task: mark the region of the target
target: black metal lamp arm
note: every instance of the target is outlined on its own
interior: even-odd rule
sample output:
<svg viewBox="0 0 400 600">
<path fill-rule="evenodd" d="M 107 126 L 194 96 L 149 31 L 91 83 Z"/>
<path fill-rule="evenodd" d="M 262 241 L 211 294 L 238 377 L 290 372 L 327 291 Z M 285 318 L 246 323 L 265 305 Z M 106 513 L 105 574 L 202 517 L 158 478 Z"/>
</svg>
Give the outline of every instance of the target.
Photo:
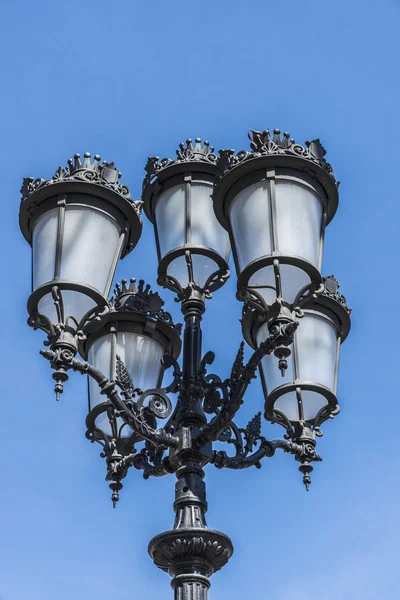
<svg viewBox="0 0 400 600">
<path fill-rule="evenodd" d="M 160 457 L 156 457 L 153 462 L 153 463 L 149 461 L 146 451 L 144 449 L 135 455 L 132 461 L 132 465 L 137 469 L 143 471 L 143 475 L 144 479 L 148 479 L 150 477 L 161 477 L 175 472 L 175 470 L 170 463 L 168 457 L 163 458 L 162 455 L 164 451 L 161 449 Z"/>
<path fill-rule="evenodd" d="M 61 358 L 64 362 L 64 369 L 69 368 L 82 374 L 86 374 L 93 378 L 98 384 L 101 390 L 101 393 L 105 395 L 124 421 L 135 431 L 145 439 L 158 446 L 177 448 L 179 443 L 179 439 L 162 429 L 155 430 L 148 425 L 141 415 L 136 413 L 128 407 L 126 403 L 122 400 L 116 387 L 116 383 L 109 380 L 102 372 L 95 368 L 87 362 L 83 362 L 74 358 L 72 352 L 66 351 L 62 351 L 62 357 L 57 357 L 57 352 L 50 350 L 40 350 L 42 356 L 53 363 L 57 358 Z"/>
<path fill-rule="evenodd" d="M 283 451 L 294 455 L 300 457 L 304 449 L 303 445 L 298 444 L 285 440 L 277 440 L 269 441 L 262 437 L 259 437 L 260 447 L 252 454 L 248 456 L 231 457 L 224 451 L 214 451 L 213 456 L 210 462 L 218 469 L 226 468 L 230 469 L 239 470 L 251 467 L 261 468 L 261 460 L 266 457 L 270 458 L 275 455 L 275 449 L 282 449 Z M 314 452 L 312 458 L 309 459 L 316 462 L 322 461 L 322 457 Z"/>
<path fill-rule="evenodd" d="M 243 341 L 240 347 L 232 369 L 230 378 L 226 383 L 230 390 L 228 401 L 223 403 L 221 410 L 213 421 L 202 428 L 201 432 L 194 442 L 195 448 L 200 448 L 208 442 L 217 440 L 219 436 L 222 432 L 230 423 L 243 403 L 243 399 L 249 385 L 256 376 L 257 369 L 263 358 L 281 346 L 284 340 L 285 345 L 290 345 L 293 340 L 293 336 L 298 324 L 294 321 L 289 323 L 277 323 L 272 329 L 271 336 L 262 343 L 254 352 L 246 365 L 243 364 Z M 221 387 L 221 383 L 216 383 L 214 387 Z"/>
</svg>

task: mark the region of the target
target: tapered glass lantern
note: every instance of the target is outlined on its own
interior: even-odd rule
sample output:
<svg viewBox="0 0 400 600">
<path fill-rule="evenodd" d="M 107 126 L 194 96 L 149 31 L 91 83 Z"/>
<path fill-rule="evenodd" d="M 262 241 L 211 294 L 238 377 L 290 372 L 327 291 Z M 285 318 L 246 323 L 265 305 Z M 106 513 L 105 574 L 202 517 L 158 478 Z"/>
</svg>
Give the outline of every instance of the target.
<svg viewBox="0 0 400 600">
<path fill-rule="evenodd" d="M 294 336 L 294 342 L 291 348 L 291 353 L 287 360 L 287 370 L 281 371 L 278 367 L 278 358 L 272 354 L 265 356 L 260 366 L 260 371 L 265 397 L 265 416 L 268 420 L 277 421 L 284 425 L 289 422 L 293 425 L 304 421 L 316 427 L 337 410 L 338 401 L 336 396 L 340 345 L 346 338 L 350 329 L 350 311 L 343 296 L 339 293 L 337 281 L 332 276 L 324 279 L 324 292 L 317 296 L 311 296 L 302 307 L 303 316 L 298 319 L 299 324 Z M 257 311 L 248 311 L 243 322 L 243 331 L 246 338 L 254 347 L 259 346 L 268 336 L 268 324 L 257 322 Z"/>
<path fill-rule="evenodd" d="M 230 247 L 228 234 L 218 222 L 214 214 L 212 197 L 214 177 L 217 171 L 215 154 L 207 142 L 202 146 L 198 137 L 193 145 L 191 140 L 187 140 L 186 147 L 182 144 L 177 152 L 177 160 L 164 159 L 159 161 L 158 157 L 149 158 L 146 168 L 147 175 L 144 181 L 143 190 L 144 211 L 154 225 L 159 264 L 158 272 L 159 284 L 178 292 L 192 284 L 203 290 L 212 291 L 221 287 L 229 275 L 228 262 Z"/>
<path fill-rule="evenodd" d="M 46 318 L 39 319 L 41 328 L 48 329 L 49 324 L 64 323 L 76 329 L 86 314 L 106 305 L 118 261 L 136 245 L 141 235 L 141 222 L 138 204 L 132 201 L 128 189 L 119 182 L 121 174 L 112 163 L 101 162 L 97 154 L 92 163 L 87 152 L 82 163 L 79 154 L 75 155 L 74 161 L 70 160 L 66 168 L 60 167 L 50 180 L 28 178 L 24 180 L 20 213 L 20 226 L 25 237 L 32 247 L 32 293 L 28 302 L 28 310 L 33 320 L 39 315 Z"/>
<path fill-rule="evenodd" d="M 331 167 L 324 158 L 325 152 L 318 139 L 308 143 L 303 147 L 291 140 L 287 132 L 282 137 L 277 129 L 271 138 L 268 130 L 262 133 L 252 130 L 251 152 L 243 151 L 235 155 L 233 150 L 222 150 L 218 161 L 219 171 L 214 193 L 214 208 L 220 223 L 229 231 L 238 279 L 238 298 L 244 300 L 250 296 L 264 306 L 273 304 L 277 298 L 281 298 L 289 305 L 293 304 L 304 287 L 320 286 L 324 230 L 336 212 L 338 201 L 337 185 Z"/>
<path fill-rule="evenodd" d="M 80 352 L 95 368 L 99 370 L 111 381 L 116 381 L 125 397 L 131 396 L 135 402 L 142 392 L 160 387 L 164 370 L 162 360 L 165 355 L 169 355 L 176 359 L 179 355 L 181 346 L 180 333 L 180 325 L 174 325 L 171 316 L 162 309 L 164 303 L 158 294 L 151 291 L 141 279 L 137 287 L 133 278 L 129 284 L 125 281 L 117 287 L 111 304 L 112 308 L 101 328 L 87 337 L 80 347 Z M 96 429 L 106 436 L 122 440 L 131 438 L 133 432 L 123 421 L 108 410 L 109 405 L 93 378 L 89 378 L 89 412 L 87 423 L 89 429 Z"/>
</svg>

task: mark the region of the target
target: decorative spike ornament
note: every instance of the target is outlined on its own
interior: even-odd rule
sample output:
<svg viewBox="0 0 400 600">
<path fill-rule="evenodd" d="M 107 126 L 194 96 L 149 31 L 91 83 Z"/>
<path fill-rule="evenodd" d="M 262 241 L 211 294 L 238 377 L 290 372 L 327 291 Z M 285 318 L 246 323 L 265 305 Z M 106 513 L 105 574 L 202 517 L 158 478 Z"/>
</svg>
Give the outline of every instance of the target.
<svg viewBox="0 0 400 600">
<path fill-rule="evenodd" d="M 204 141 L 204 146 L 201 145 L 201 138 L 196 138 L 193 146 L 192 141 L 189 137 L 186 141 L 186 148 L 184 143 L 180 143 L 179 148 L 176 152 L 178 159 L 182 161 L 189 160 L 203 160 L 207 158 L 208 154 L 214 152 L 214 147 L 210 145 L 208 141 Z"/>
<path fill-rule="evenodd" d="M 112 490 L 112 494 L 111 498 L 114 510 L 116 507 L 117 503 L 119 500 L 119 492 L 123 487 L 122 483 L 117 481 L 112 481 L 109 485 L 110 489 Z"/>
<path fill-rule="evenodd" d="M 313 466 L 311 465 L 309 461 L 305 461 L 301 466 L 300 464 L 299 470 L 303 475 L 303 482 L 306 488 L 306 491 L 309 491 L 309 487 L 311 483 L 311 479 L 310 475 L 313 470 Z"/>
</svg>

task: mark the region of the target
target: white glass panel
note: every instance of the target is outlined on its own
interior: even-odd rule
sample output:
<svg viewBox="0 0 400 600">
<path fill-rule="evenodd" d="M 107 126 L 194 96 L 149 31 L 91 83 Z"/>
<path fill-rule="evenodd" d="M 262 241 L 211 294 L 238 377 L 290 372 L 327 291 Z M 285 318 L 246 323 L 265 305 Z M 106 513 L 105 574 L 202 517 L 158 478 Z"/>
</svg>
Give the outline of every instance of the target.
<svg viewBox="0 0 400 600">
<path fill-rule="evenodd" d="M 203 287 L 210 276 L 214 273 L 219 270 L 217 263 L 208 257 L 201 255 L 192 253 L 191 256 L 194 281 L 198 286 Z M 189 273 L 185 256 L 180 256 L 173 260 L 168 267 L 167 273 L 177 279 L 183 289 L 187 287 L 189 282 Z"/>
<path fill-rule="evenodd" d="M 79 324 L 80 321 L 87 312 L 96 306 L 96 303 L 88 296 L 82 293 L 68 290 L 62 290 L 61 292 L 64 308 L 64 317 L 73 316 Z M 51 294 L 47 294 L 38 303 L 38 312 L 48 317 L 53 324 L 58 324 L 58 319 L 57 314 L 53 299 Z M 70 325 L 74 326 L 73 321 Z"/>
<path fill-rule="evenodd" d="M 97 339 L 91 346 L 88 353 L 88 359 L 89 363 L 102 372 L 108 379 L 112 379 L 111 368 L 111 359 L 112 333 Z M 100 393 L 100 388 L 94 378 L 88 377 L 89 385 L 89 390 L 90 410 L 99 404 L 107 402 L 107 398 Z M 107 435 L 111 436 L 112 432 L 108 417 L 106 412 L 99 414 L 95 421 L 95 425 Z M 128 427 L 124 427 L 121 432 L 121 437 L 130 437 L 133 431 Z M 123 420 L 119 417 L 116 422 L 119 429 L 123 424 Z"/>
<path fill-rule="evenodd" d="M 178 247 L 184 246 L 186 242 L 186 218 L 185 195 L 185 184 L 177 186 L 174 186 L 161 195 L 157 203 L 155 211 L 160 249 L 162 257 L 170 251 Z"/>
<path fill-rule="evenodd" d="M 51 294 L 47 294 L 42 297 L 38 304 L 38 312 L 43 315 L 47 317 L 53 324 L 58 324 L 58 319 L 57 314 L 52 296 Z"/>
<path fill-rule="evenodd" d="M 302 399 L 304 415 L 304 420 L 311 420 L 315 418 L 320 409 L 327 405 L 328 403 L 327 399 L 319 393 L 311 391 L 302 390 Z"/>
<path fill-rule="evenodd" d="M 103 212 L 87 207 L 67 206 L 65 214 L 65 221 L 62 252 L 60 279 L 69 280 L 91 286 L 104 293 L 106 284 L 118 245 L 120 233 L 120 228 L 117 222 Z"/>
<path fill-rule="evenodd" d="M 195 183 L 191 185 L 190 196 L 190 244 L 205 246 L 214 250 L 228 261 L 230 248 L 228 232 L 220 225 L 215 215 L 211 196 L 213 189 L 212 185 L 200 184 Z"/>
<path fill-rule="evenodd" d="M 179 256 L 172 261 L 168 267 L 167 273 L 175 278 L 179 282 L 184 290 L 188 285 L 189 279 L 188 269 L 185 256 Z"/>
<path fill-rule="evenodd" d="M 295 377 L 294 374 L 294 366 L 293 345 L 290 346 L 291 354 L 287 359 L 288 367 L 285 372 L 284 377 L 278 367 L 278 358 L 273 355 L 266 355 L 262 360 L 262 367 L 267 389 L 269 394 L 276 388 L 284 384 L 293 383 Z M 257 344 L 259 345 L 269 337 L 269 334 L 267 324 L 264 324 L 260 329 L 257 335 Z"/>
<path fill-rule="evenodd" d="M 321 316 L 306 312 L 304 318 L 299 320 L 299 326 L 296 332 L 296 340 L 298 352 L 299 368 L 299 373 L 301 381 L 308 381 L 323 385 L 332 391 L 334 390 L 334 382 L 336 355 L 337 331 L 333 323 Z"/>
<path fill-rule="evenodd" d="M 157 342 L 149 337 L 129 332 L 117 332 L 117 347 L 116 352 L 124 363 L 131 376 L 135 388 L 139 388 L 144 391 L 157 386 L 161 368 L 161 360 L 164 354 L 163 347 Z"/>
<path fill-rule="evenodd" d="M 213 260 L 208 257 L 202 255 L 192 254 L 192 260 L 193 270 L 194 282 L 201 287 L 203 287 L 210 276 L 214 273 L 219 270 L 218 266 Z"/>
<path fill-rule="evenodd" d="M 316 392 L 301 390 L 304 420 L 309 421 L 313 420 L 321 409 L 328 403 L 325 397 Z M 279 397 L 274 404 L 274 408 L 285 414 L 288 419 L 292 421 L 297 421 L 301 419 L 296 393 L 292 391 Z"/>
<path fill-rule="evenodd" d="M 256 292 L 257 292 L 263 297 L 267 304 L 271 305 L 275 302 L 277 295 L 275 285 L 276 285 L 273 267 L 272 266 L 268 266 L 260 269 L 250 278 L 249 283 L 249 287 L 254 287 Z"/>
<path fill-rule="evenodd" d="M 318 268 L 320 237 L 322 214 L 322 206 L 316 194 L 304 186 L 291 181 L 276 181 L 275 187 L 276 193 L 276 216 L 277 250 L 282 254 L 303 257 Z"/>
<path fill-rule="evenodd" d="M 99 338 L 90 346 L 88 354 L 88 360 L 95 368 L 99 370 L 109 379 L 111 379 L 111 347 L 112 333 Z M 108 401 L 105 396 L 100 394 L 100 389 L 97 383 L 93 378 L 89 377 L 90 409 L 99 404 Z"/>
<path fill-rule="evenodd" d="M 54 275 L 58 221 L 58 208 L 54 208 L 41 216 L 35 223 L 33 231 L 33 240 L 32 244 L 33 258 L 33 288 L 34 290 L 41 285 L 54 279 Z"/>
<path fill-rule="evenodd" d="M 238 194 L 232 203 L 230 211 L 230 220 L 237 253 L 238 262 L 241 270 L 251 262 L 258 258 L 272 253 L 272 242 L 270 226 L 270 206 L 269 202 L 267 182 L 263 181 L 250 186 Z"/>
<path fill-rule="evenodd" d="M 297 421 L 300 419 L 299 414 L 299 408 L 296 393 L 293 391 L 285 394 L 279 397 L 275 402 L 274 407 L 285 415 L 289 420 L 293 421 Z"/>
<path fill-rule="evenodd" d="M 285 301 L 290 304 L 293 303 L 300 290 L 311 282 L 310 277 L 301 269 L 292 265 L 280 264 L 280 270 L 282 286 L 282 295 Z"/>
<path fill-rule="evenodd" d="M 115 354 L 120 356 L 132 378 L 134 386 L 144 390 L 157 387 L 161 368 L 161 360 L 165 351 L 159 343 L 145 336 L 129 332 L 123 333 L 119 331 L 116 335 L 116 350 Z M 108 334 L 96 340 L 89 349 L 88 358 L 89 362 L 103 373 L 107 378 L 116 380 L 116 373 L 111 373 L 111 345 L 112 334 Z M 89 377 L 90 408 L 107 401 L 105 396 L 100 394 L 100 389 L 98 385 L 93 379 Z M 111 435 L 110 425 L 106 415 L 100 415 L 96 420 L 96 426 L 103 430 L 107 435 Z M 126 426 L 121 431 L 121 437 L 130 437 L 132 433 L 131 429 Z M 123 423 L 123 419 L 117 418 L 118 429 Z M 116 364 L 116 355 L 113 362 Z"/>
<path fill-rule="evenodd" d="M 280 268 L 282 291 L 282 296 L 285 301 L 292 304 L 299 291 L 311 281 L 308 275 L 303 271 L 297 267 L 290 265 L 281 264 Z M 276 300 L 275 279 L 273 266 L 267 266 L 259 270 L 249 279 L 249 287 L 256 287 L 256 291 L 260 293 L 268 304 L 272 304 Z M 269 287 L 262 287 L 264 286 L 271 286 Z"/>
</svg>

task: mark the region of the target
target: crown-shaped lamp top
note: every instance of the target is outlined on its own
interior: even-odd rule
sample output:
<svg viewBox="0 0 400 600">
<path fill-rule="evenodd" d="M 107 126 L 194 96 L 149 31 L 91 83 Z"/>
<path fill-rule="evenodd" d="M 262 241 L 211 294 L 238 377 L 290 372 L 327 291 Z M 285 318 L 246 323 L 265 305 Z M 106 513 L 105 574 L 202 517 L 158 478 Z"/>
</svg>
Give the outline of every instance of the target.
<svg viewBox="0 0 400 600">
<path fill-rule="evenodd" d="M 112 205 L 116 206 L 121 214 L 121 224 L 126 229 L 127 233 L 121 255 L 122 258 L 134 248 L 140 238 L 142 229 L 141 212 L 142 202 L 132 200 L 128 187 L 120 182 L 121 173 L 112 162 L 101 162 L 101 158 L 97 153 L 91 161 L 91 154 L 86 152 L 81 160 L 80 154 L 75 154 L 73 159 L 69 159 L 65 167 L 60 166 L 50 179 L 28 177 L 23 179 L 21 190 L 22 194 L 19 217 L 21 231 L 28 242 L 32 244 L 32 230 L 36 212 L 41 203 L 52 197 L 56 198 L 60 193 L 68 195 L 70 192 L 94 195 L 104 199 Z M 125 217 L 125 223 L 122 223 L 122 217 Z"/>
<path fill-rule="evenodd" d="M 113 162 L 109 163 L 105 161 L 101 162 L 101 158 L 97 153 L 91 162 L 91 154 L 86 151 L 82 161 L 79 153 L 75 154 L 73 159 L 68 159 L 66 167 L 59 166 L 51 179 L 47 180 L 39 178 L 24 178 L 21 192 L 23 201 L 40 189 L 54 184 L 79 180 L 100 185 L 108 188 L 132 202 L 130 192 L 127 186 L 121 184 L 119 180 L 122 174 L 115 166 Z M 140 209 L 140 202 L 135 203 L 136 208 Z"/>
<path fill-rule="evenodd" d="M 155 319 L 158 319 L 168 324 L 180 335 L 182 324 L 174 324 L 171 314 L 163 310 L 164 302 L 157 292 L 152 292 L 150 284 L 145 284 L 144 280 L 140 280 L 136 286 L 136 278 L 131 278 L 129 282 L 125 279 L 122 280 L 121 284 L 117 283 L 114 291 L 114 295 L 110 300 L 112 310 L 120 312 L 136 312 L 143 313 Z"/>
<path fill-rule="evenodd" d="M 322 167 L 331 177 L 337 185 L 340 185 L 336 181 L 332 167 L 325 159 L 326 151 L 319 139 L 308 141 L 303 146 L 295 141 L 288 132 L 281 133 L 280 129 L 274 129 L 272 135 L 269 129 L 262 131 L 250 129 L 249 135 L 251 152 L 243 150 L 235 154 L 234 149 L 224 149 L 219 151 L 219 157 L 217 162 L 219 170 L 218 180 L 222 179 L 229 171 L 238 165 L 248 160 L 267 155 L 281 155 L 296 156 L 307 160 Z"/>
<path fill-rule="evenodd" d="M 290 138 L 290 134 L 288 132 L 284 132 L 282 136 L 279 129 L 274 129 L 272 137 L 268 129 L 262 132 L 250 129 L 251 136 L 249 132 L 248 137 L 250 140 L 250 147 L 255 152 L 261 151 L 265 148 L 270 149 L 270 152 L 274 150 L 275 146 L 284 150 L 297 145 L 294 139 Z M 315 158 L 322 161 L 326 153 L 326 151 L 318 139 L 310 141 L 306 141 L 305 145 L 308 149 L 311 155 Z"/>
<path fill-rule="evenodd" d="M 188 138 L 185 144 L 180 142 L 179 147 L 176 151 L 177 159 L 164 158 L 160 160 L 158 156 L 149 157 L 145 167 L 146 175 L 143 181 L 143 188 L 147 186 L 152 180 L 156 176 L 169 167 L 191 162 L 198 163 L 202 163 L 216 165 L 217 157 L 214 153 L 214 148 L 207 140 L 202 144 L 201 138 L 196 138 L 193 144 L 192 139 Z"/>
<path fill-rule="evenodd" d="M 327 297 L 337 302 L 350 314 L 352 310 L 348 305 L 345 297 L 339 291 L 340 285 L 334 276 L 335 275 L 331 275 L 323 278 L 324 291 L 322 295 Z"/>
</svg>

